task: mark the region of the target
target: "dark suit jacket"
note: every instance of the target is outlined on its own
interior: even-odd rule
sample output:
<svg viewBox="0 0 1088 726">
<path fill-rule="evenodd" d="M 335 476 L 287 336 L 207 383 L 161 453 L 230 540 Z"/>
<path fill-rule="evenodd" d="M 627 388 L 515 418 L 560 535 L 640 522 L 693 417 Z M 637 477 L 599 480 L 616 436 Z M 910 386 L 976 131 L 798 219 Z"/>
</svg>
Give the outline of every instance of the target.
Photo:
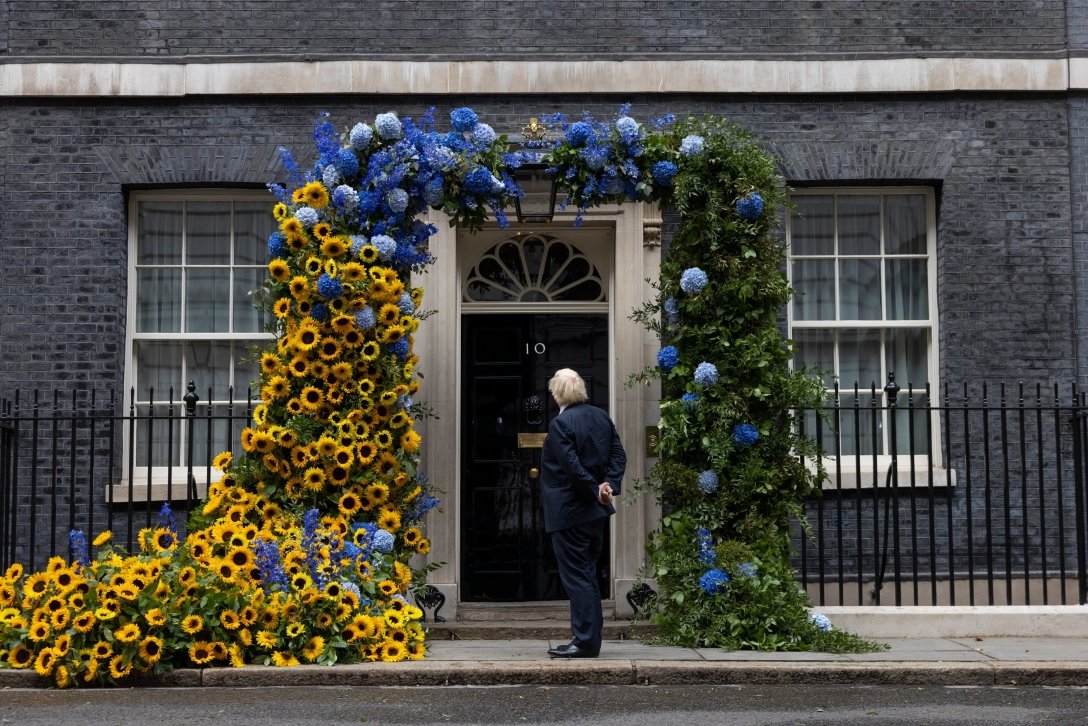
<svg viewBox="0 0 1088 726">
<path fill-rule="evenodd" d="M 599 484 L 608 481 L 615 494 L 619 494 L 626 463 L 626 456 L 615 425 L 604 411 L 586 403 L 569 406 L 551 421 L 541 456 L 541 492 L 546 532 L 553 532 L 615 514 L 615 507 L 598 503 Z"/>
</svg>

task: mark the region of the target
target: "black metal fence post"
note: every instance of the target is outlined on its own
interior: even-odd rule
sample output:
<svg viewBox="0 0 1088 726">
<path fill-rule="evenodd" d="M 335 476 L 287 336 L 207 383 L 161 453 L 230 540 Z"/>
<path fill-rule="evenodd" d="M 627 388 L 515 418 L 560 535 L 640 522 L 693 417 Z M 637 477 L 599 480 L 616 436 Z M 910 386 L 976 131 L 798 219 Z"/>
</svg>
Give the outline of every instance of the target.
<svg viewBox="0 0 1088 726">
<path fill-rule="evenodd" d="M 185 404 L 186 432 L 187 451 L 186 455 L 187 463 L 187 490 L 186 494 L 187 504 L 186 508 L 187 512 L 191 512 L 194 505 L 199 499 L 196 484 L 196 480 L 193 472 L 194 466 L 193 454 L 194 450 L 194 440 L 196 408 L 199 397 L 195 392 L 196 388 L 194 381 L 190 380 L 187 385 L 187 392 L 183 399 Z"/>
</svg>

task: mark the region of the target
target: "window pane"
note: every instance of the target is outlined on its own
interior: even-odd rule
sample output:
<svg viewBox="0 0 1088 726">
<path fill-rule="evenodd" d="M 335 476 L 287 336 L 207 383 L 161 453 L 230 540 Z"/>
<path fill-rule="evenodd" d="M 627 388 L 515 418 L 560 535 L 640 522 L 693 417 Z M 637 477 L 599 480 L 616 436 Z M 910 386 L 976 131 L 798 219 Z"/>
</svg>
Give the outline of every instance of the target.
<svg viewBox="0 0 1088 726">
<path fill-rule="evenodd" d="M 231 343 L 215 341 L 190 341 L 185 343 L 186 367 L 186 374 L 189 379 L 194 381 L 198 392 L 207 391 L 210 386 L 216 398 L 225 398 L 230 384 L 231 356 Z"/>
<path fill-rule="evenodd" d="M 255 396 L 258 394 L 259 388 L 257 382 L 259 378 L 259 353 L 253 350 L 260 346 L 245 342 L 239 341 L 234 344 L 234 351 L 232 357 L 234 361 L 234 398 L 245 401 L 247 394 L 247 390 L 251 385 Z"/>
<path fill-rule="evenodd" d="M 234 264 L 247 265 L 263 265 L 268 261 L 267 242 L 268 235 L 273 231 L 273 219 L 268 204 L 256 202 L 239 202 L 234 204 L 234 231 L 235 241 Z"/>
<path fill-rule="evenodd" d="M 137 271 L 136 313 L 136 332 L 180 332 L 181 297 L 181 276 L 180 269 L 163 268 L 146 268 Z"/>
<path fill-rule="evenodd" d="M 834 358 L 833 337 L 831 331 L 827 330 L 797 329 L 794 333 L 795 350 L 794 363 L 797 368 L 805 368 L 822 371 L 825 385 L 829 387 L 834 384 Z"/>
<path fill-rule="evenodd" d="M 888 372 L 895 372 L 897 383 L 904 388 L 910 385 L 916 388 L 923 388 L 928 381 L 928 329 L 888 329 L 886 333 L 886 364 Z"/>
<path fill-rule="evenodd" d="M 230 259 L 230 216 L 231 204 L 227 202 L 189 202 L 186 209 L 186 265 L 227 264 Z"/>
<path fill-rule="evenodd" d="M 930 406 L 928 398 L 924 393 L 914 395 L 913 408 L 909 406 L 910 396 L 904 392 L 897 397 L 897 409 L 895 419 L 895 439 L 897 443 L 896 453 L 900 455 L 924 455 L 930 452 L 928 422 L 925 407 Z M 928 474 L 919 471 L 916 484 L 928 484 Z M 909 481 L 905 481 L 901 478 L 900 485 L 909 485 Z"/>
<path fill-rule="evenodd" d="M 881 370 L 880 332 L 876 330 L 860 330 L 848 329 L 839 331 L 839 342 L 840 358 L 839 363 L 840 385 L 844 387 L 852 387 L 855 383 L 861 388 L 867 389 L 874 386 L 878 388 L 882 387 Z"/>
<path fill-rule="evenodd" d="M 229 332 L 230 268 L 221 268 L 190 268 L 186 270 L 186 321 L 185 328 L 186 332 Z"/>
<path fill-rule="evenodd" d="M 793 198 L 797 210 L 791 214 L 791 251 L 793 255 L 827 255 L 834 254 L 834 199 L 830 194 L 819 196 L 800 196 Z"/>
<path fill-rule="evenodd" d="M 184 385 L 182 379 L 182 363 L 181 346 L 178 342 L 156 341 L 134 341 L 137 368 L 135 385 L 137 400 L 147 401 L 152 387 L 155 401 L 168 401 L 172 385 L 175 399 L 179 400 L 184 394 Z"/>
<path fill-rule="evenodd" d="M 876 196 L 839 195 L 837 199 L 838 203 L 839 243 L 838 254 L 843 255 L 880 255 L 880 198 Z"/>
<path fill-rule="evenodd" d="M 877 320 L 882 319 L 880 297 L 880 259 L 841 259 L 839 263 L 840 283 L 840 320 Z"/>
<path fill-rule="evenodd" d="M 147 472 L 139 470 L 149 465 L 159 467 L 180 465 L 182 445 L 180 421 L 184 414 L 184 407 L 174 406 L 174 416 L 169 416 L 169 405 L 156 405 L 152 407 L 142 406 L 137 408 L 136 439 L 133 450 L 137 476 Z M 179 483 L 175 480 L 174 485 L 183 492 L 184 482 Z"/>
<path fill-rule="evenodd" d="M 182 238 L 182 203 L 158 202 L 141 202 L 138 206 L 138 235 L 136 261 L 136 265 L 159 264 L 179 264 L 181 260 Z"/>
<path fill-rule="evenodd" d="M 241 431 L 248 421 L 246 414 L 246 404 L 244 400 L 231 407 L 225 404 L 216 404 L 211 407 L 211 411 L 204 405 L 199 406 L 194 427 L 193 461 L 203 467 L 220 452 L 227 450 L 236 450 Z"/>
<path fill-rule="evenodd" d="M 267 321 L 268 315 L 255 308 L 256 299 L 252 292 L 260 287 L 267 276 L 266 268 L 252 268 L 236 267 L 234 271 L 233 302 L 233 332 L 259 332 L 263 330 Z"/>
<path fill-rule="evenodd" d="M 886 295 L 887 305 L 887 320 L 921 320 L 929 318 L 928 308 L 927 261 L 923 259 L 887 259 Z"/>
<path fill-rule="evenodd" d="M 918 194 L 909 195 L 889 195 L 885 197 L 885 254 L 927 254 L 926 231 L 925 196 Z"/>
<path fill-rule="evenodd" d="M 793 285 L 796 291 L 793 302 L 795 320 L 835 320 L 834 285 L 834 260 L 794 260 L 793 265 Z"/>
<path fill-rule="evenodd" d="M 869 393 L 856 396 L 849 394 L 840 396 L 841 408 L 839 415 L 843 456 L 883 454 L 883 422 L 884 412 L 882 408 L 873 409 L 873 405 L 876 400 Z"/>
</svg>

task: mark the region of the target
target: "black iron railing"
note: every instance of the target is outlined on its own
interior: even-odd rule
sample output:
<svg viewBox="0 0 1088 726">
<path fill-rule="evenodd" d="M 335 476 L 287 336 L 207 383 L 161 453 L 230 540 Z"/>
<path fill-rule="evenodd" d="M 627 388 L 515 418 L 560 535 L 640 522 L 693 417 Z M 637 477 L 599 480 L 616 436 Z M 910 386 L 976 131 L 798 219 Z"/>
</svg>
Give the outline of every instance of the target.
<svg viewBox="0 0 1088 726">
<path fill-rule="evenodd" d="M 900 389 L 891 375 L 885 388 L 835 390 L 826 409 L 803 413 L 804 431 L 822 444 L 828 477 L 821 494 L 805 502 L 809 535 L 796 534 L 796 566 L 816 604 L 981 605 L 1085 604 L 1088 587 L 1088 560 L 1085 549 L 1085 460 L 1088 450 L 1085 396 L 1074 389 L 1063 394 L 1058 386 L 992 385 L 942 387 L 938 400 L 930 387 Z"/>
<path fill-rule="evenodd" d="M 233 449 L 239 431 L 252 417 L 253 401 L 248 391 L 244 400 L 236 401 L 231 388 L 216 400 L 210 388 L 203 402 L 190 382 L 187 393 L 179 399 L 172 388 L 160 400 L 152 389 L 142 400 L 131 390 L 126 401 L 120 396 L 89 391 L 17 393 L 9 399 L 0 399 L 0 567 L 18 561 L 36 569 L 52 554 L 68 554 L 68 531 L 83 530 L 89 540 L 106 528 L 113 532 L 113 541 L 133 551 L 141 528 L 154 526 L 163 503 L 168 502 L 181 523 L 217 475 L 211 464 L 215 452 Z"/>
</svg>

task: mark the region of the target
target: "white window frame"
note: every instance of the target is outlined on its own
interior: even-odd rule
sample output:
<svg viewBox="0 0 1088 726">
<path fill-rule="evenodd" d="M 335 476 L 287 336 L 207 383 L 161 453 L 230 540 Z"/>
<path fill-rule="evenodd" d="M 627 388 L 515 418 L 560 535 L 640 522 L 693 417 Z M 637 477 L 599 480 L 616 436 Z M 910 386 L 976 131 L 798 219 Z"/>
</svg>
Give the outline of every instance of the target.
<svg viewBox="0 0 1088 726">
<path fill-rule="evenodd" d="M 203 340 L 258 344 L 275 338 L 270 332 L 185 333 L 183 323 L 178 333 L 137 333 L 137 248 L 139 236 L 139 203 L 144 202 L 267 202 L 270 219 L 273 202 L 266 190 L 225 188 L 137 191 L 131 193 L 128 202 L 128 243 L 126 337 L 123 415 L 128 415 L 131 404 L 131 392 L 135 389 L 137 406 L 146 406 L 147 389 L 137 379 L 136 341 L 196 341 Z M 130 428 L 126 421 L 123 427 L 123 453 L 119 480 L 105 493 L 109 502 L 148 501 L 149 496 L 153 502 L 186 497 L 188 467 L 183 465 L 161 466 L 133 465 L 130 478 L 129 461 L 133 455 Z M 196 416 L 207 415 L 207 405 L 227 405 L 227 400 L 206 401 L 207 389 L 198 383 L 196 392 L 199 397 Z M 174 389 L 174 410 L 183 418 L 185 409 L 185 386 L 191 375 L 184 374 L 180 390 Z M 209 482 L 196 473 L 208 471 L 208 461 L 193 465 L 198 497 L 204 497 Z M 235 381 L 235 407 L 246 408 L 246 382 Z M 186 431 L 183 425 L 175 445 L 180 456 L 184 456 Z M 231 236 L 230 265 L 233 270 L 234 229 L 232 224 Z M 169 391 L 157 392 L 156 397 L 166 406 Z M 231 379 L 235 377 L 237 360 L 231 360 Z M 218 480 L 221 474 L 211 468 L 211 482 Z M 182 260 L 182 267 L 195 267 Z M 181 312 L 183 322 L 185 312 L 183 303 Z M 234 310 L 231 304 L 232 327 Z M 183 223 L 182 234 L 187 234 Z"/>
<path fill-rule="evenodd" d="M 818 186 L 790 189 L 790 199 L 805 196 L 881 196 L 881 236 L 884 232 L 883 216 L 884 210 L 883 196 L 924 194 L 926 207 L 927 305 L 929 317 L 925 320 L 840 320 L 838 306 L 838 282 L 839 266 L 835 265 L 836 303 L 836 320 L 795 320 L 793 300 L 787 304 L 787 322 L 790 338 L 798 330 L 871 329 L 881 331 L 891 328 L 928 329 L 929 339 L 927 363 L 928 382 L 923 380 L 921 388 L 908 389 L 908 381 L 895 377 L 902 394 L 913 391 L 916 395 L 925 394 L 925 383 L 929 382 L 932 399 L 939 399 L 939 335 L 938 322 L 936 194 L 930 186 Z M 943 486 L 955 486 L 955 472 L 944 469 L 939 411 L 930 413 L 932 438 L 929 444 L 931 455 L 898 455 L 896 468 L 900 486 L 909 485 L 912 475 L 915 486 Z M 824 482 L 824 489 L 836 489 L 836 474 L 840 475 L 842 489 L 883 487 L 892 458 L 888 453 L 870 454 L 843 455 L 840 462 L 831 454 L 824 455 L 824 464 L 831 479 Z M 787 273 L 789 281 L 793 286 L 792 211 L 787 209 L 784 227 L 788 254 Z M 884 386 L 887 381 L 887 363 L 882 344 L 882 353 L 879 360 L 880 376 L 876 390 L 877 401 L 886 407 Z M 884 423 L 881 427 L 882 451 L 889 451 L 889 430 L 886 412 L 882 411 Z M 887 287 L 882 273 L 880 289 L 882 310 L 887 310 Z M 805 258 L 839 259 L 837 238 L 834 255 L 804 255 Z M 853 382 L 840 382 L 839 396 L 853 391 Z M 834 370 L 836 378 L 840 369 L 838 343 L 834 347 Z M 889 259 L 884 252 L 882 238 L 882 252 L 869 259 Z M 859 381 L 858 395 L 869 393 L 872 389 L 861 386 Z M 842 408 L 843 415 L 852 415 L 853 408 Z M 833 397 L 834 388 L 827 388 L 829 398 Z M 868 417 L 868 407 L 860 409 Z M 837 221 L 838 209 L 836 201 L 835 216 Z"/>
</svg>

